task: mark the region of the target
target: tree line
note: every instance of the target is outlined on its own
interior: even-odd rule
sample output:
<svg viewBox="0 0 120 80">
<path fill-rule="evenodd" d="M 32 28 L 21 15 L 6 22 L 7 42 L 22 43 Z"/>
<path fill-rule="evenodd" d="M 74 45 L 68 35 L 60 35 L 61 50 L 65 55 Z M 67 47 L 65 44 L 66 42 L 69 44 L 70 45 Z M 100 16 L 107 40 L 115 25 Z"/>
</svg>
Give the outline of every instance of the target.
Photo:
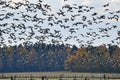
<svg viewBox="0 0 120 80">
<path fill-rule="evenodd" d="M 97 46 L 93 46 L 83 47 L 79 48 L 74 45 L 72 47 L 68 45 L 62 44 L 51 44 L 39 43 L 31 44 L 25 43 L 17 46 L 18 45 L 10 46 L 5 46 L 0 48 L 0 72 L 34 72 L 57 71 L 63 71 L 82 72 L 120 72 L 120 48 L 116 45 L 110 45 L 107 47 L 104 45 Z"/>
</svg>

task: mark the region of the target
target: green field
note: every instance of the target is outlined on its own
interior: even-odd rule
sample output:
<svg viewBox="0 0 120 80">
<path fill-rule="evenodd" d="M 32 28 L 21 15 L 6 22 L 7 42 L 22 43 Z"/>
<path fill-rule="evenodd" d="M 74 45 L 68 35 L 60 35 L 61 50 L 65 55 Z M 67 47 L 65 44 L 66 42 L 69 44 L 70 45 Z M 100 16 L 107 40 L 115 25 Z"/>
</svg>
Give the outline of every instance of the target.
<svg viewBox="0 0 120 80">
<path fill-rule="evenodd" d="M 79 73 L 75 72 L 77 73 L 73 72 L 29 72 L 29 73 L 27 72 L 25 73 L 0 73 L 0 80 L 120 80 L 120 74 L 118 73 Z"/>
<path fill-rule="evenodd" d="M 120 80 L 120 79 L 106 79 L 94 78 L 95 79 L 91 78 L 85 78 L 87 79 L 83 78 L 60 78 L 62 79 L 58 78 L 46 78 L 48 79 L 43 79 L 46 80 Z M 31 78 L 33 79 L 29 78 L 17 78 L 12 80 L 42 80 L 41 78 Z M 12 79 L 8 78 L 6 79 L 0 79 L 1 80 L 10 80 Z"/>
</svg>

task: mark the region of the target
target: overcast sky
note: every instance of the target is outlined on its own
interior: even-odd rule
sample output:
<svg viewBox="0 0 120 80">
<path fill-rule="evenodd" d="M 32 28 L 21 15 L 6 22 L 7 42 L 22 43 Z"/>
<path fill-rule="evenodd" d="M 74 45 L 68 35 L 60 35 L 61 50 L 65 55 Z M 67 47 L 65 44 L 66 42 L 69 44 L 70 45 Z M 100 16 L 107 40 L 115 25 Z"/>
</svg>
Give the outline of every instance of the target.
<svg viewBox="0 0 120 80">
<path fill-rule="evenodd" d="M 84 15 L 88 17 L 88 19 L 91 19 L 91 13 L 96 12 L 100 15 L 105 14 L 107 17 L 112 16 L 108 13 L 110 12 L 114 12 L 120 10 L 120 0 L 68 0 L 66 1 L 62 0 L 43 0 L 44 5 L 45 4 L 47 4 L 51 5 L 52 11 L 49 12 L 55 14 L 60 10 L 58 9 L 62 9 L 62 5 L 63 6 L 67 4 L 74 5 L 72 4 L 82 5 L 86 5 L 91 7 L 95 7 L 92 11 L 87 13 L 83 13 L 82 15 Z M 100 34 L 100 37 L 104 35 L 104 33 L 100 33 L 98 29 L 100 27 L 102 28 L 107 27 L 105 28 L 109 27 L 109 28 L 113 26 L 113 25 L 117 25 L 118 27 L 115 29 L 113 29 L 106 33 L 111 37 L 106 37 L 99 39 L 94 40 L 92 45 L 96 45 L 95 46 L 103 44 L 110 44 L 108 43 L 112 44 L 112 42 L 111 41 L 116 39 L 117 36 L 118 38 L 118 33 L 116 32 L 120 31 L 120 19 L 118 21 L 114 20 L 110 20 L 106 19 L 102 21 L 106 23 L 97 24 L 94 24 L 88 28 L 85 29 L 79 28 L 79 30 L 75 31 L 77 32 L 71 35 L 74 36 L 77 36 L 78 38 L 79 39 L 85 41 L 83 44 L 86 44 L 86 42 L 91 40 L 95 37 L 88 37 L 90 38 L 85 37 L 81 37 L 80 34 L 85 34 L 83 35 L 87 36 L 86 33 L 89 32 L 90 32 L 89 28 L 93 29 L 92 32 L 96 32 L 96 33 Z M 76 41 L 77 40 L 73 38 L 69 40 L 66 42 L 64 42 L 65 38 L 69 35 L 70 36 L 71 34 L 68 31 L 58 27 L 56 28 L 57 25 L 54 26 L 49 28 L 51 29 L 51 31 L 55 29 L 60 30 L 61 30 L 61 33 L 63 37 L 62 40 L 65 44 L 74 44 L 78 46 L 80 46 L 80 44 Z M 32 3 L 36 3 L 39 1 L 37 0 L 27 0 Z M 24 0 L 11 0 L 14 2 L 24 2 Z M 12 12 L 16 12 L 23 11 L 25 13 L 23 8 L 21 8 L 18 10 Z M 67 22 L 69 23 L 62 23 L 70 26 L 72 26 L 72 22 Z M 68 13 L 67 12 L 66 17 L 67 18 L 72 17 L 70 16 L 71 14 L 72 13 Z M 114 44 L 120 45 L 120 44 L 117 43 L 120 43 L 120 40 L 116 40 Z M 32 25 L 35 23 L 28 22 L 30 23 L 25 23 L 25 25 Z M 6 22 L 7 21 L 9 24 L 10 20 L 4 20 L 5 21 L 0 21 L 0 23 Z M 109 2 L 109 6 L 105 8 L 103 8 L 103 5 L 108 4 Z M 6 36 L 6 40 L 4 42 L 7 44 L 9 44 L 7 40 L 7 35 L 3 35 Z M 47 24 L 47 23 L 46 21 L 44 25 L 43 23 L 42 26 L 43 26 L 50 27 L 45 24 Z M 108 21 L 110 24 L 111 25 L 107 26 L 104 24 L 107 23 Z M 22 41 L 17 40 L 17 43 L 16 44 L 22 43 Z M 82 17 L 77 17 L 79 18 L 75 20 L 77 21 L 76 22 L 80 21 L 80 19 L 78 19 Z M 106 9 L 110 9 L 109 10 L 108 12 L 103 11 Z M 33 37 L 33 39 L 30 40 L 34 42 L 36 41 Z M 17 18 L 17 17 L 20 18 L 20 16 L 18 15 L 14 16 Z M 63 17 L 59 17 L 61 20 L 65 18 Z M 35 14 L 29 13 L 26 14 L 33 15 Z M 13 10 L 6 9 L 6 10 L 11 11 Z M 72 14 L 76 14 L 76 12 L 73 12 Z M 117 14 L 120 18 L 120 12 L 119 14 Z M 13 42 L 11 45 L 16 43 Z M 16 34 L 15 32 L 16 36 L 18 36 L 17 33 Z M 51 41 L 49 40 L 49 38 L 47 42 Z M 3 9 L 1 8 L 0 8 L 1 11 Z M 43 16 L 39 15 L 42 17 L 45 17 Z M 38 35 L 37 33 L 36 31 L 36 35 Z M 10 0 L 5 0 L 8 1 Z M 29 30 L 28 31 L 29 33 Z"/>
</svg>

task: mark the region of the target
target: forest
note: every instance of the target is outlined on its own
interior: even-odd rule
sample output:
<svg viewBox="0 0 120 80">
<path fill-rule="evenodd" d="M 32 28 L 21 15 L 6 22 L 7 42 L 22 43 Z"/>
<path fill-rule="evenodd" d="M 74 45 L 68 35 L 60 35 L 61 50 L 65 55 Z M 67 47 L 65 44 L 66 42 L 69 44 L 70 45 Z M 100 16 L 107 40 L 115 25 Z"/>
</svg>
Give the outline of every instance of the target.
<svg viewBox="0 0 120 80">
<path fill-rule="evenodd" d="M 84 47 L 78 48 L 77 46 L 73 45 L 73 46 L 62 44 L 53 44 L 39 43 L 31 44 L 26 42 L 26 43 L 18 45 L 10 46 L 5 46 L 0 48 L 0 72 L 48 72 L 61 71 L 80 72 L 109 72 L 113 73 L 114 72 L 119 73 L 120 71 L 120 47 L 116 45 L 111 45 L 107 46 L 103 45 L 97 46 L 93 46 L 89 45 L 88 47 Z"/>
</svg>

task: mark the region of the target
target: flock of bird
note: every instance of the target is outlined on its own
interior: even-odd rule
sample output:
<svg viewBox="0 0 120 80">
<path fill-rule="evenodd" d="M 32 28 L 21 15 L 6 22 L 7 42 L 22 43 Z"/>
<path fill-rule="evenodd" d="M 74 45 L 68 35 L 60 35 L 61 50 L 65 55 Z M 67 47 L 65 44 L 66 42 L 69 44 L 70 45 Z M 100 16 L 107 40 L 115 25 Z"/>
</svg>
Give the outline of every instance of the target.
<svg viewBox="0 0 120 80">
<path fill-rule="evenodd" d="M 0 46 L 2 46 L 8 44 L 17 44 L 27 42 L 41 42 L 57 44 L 65 43 L 66 44 L 77 44 L 80 46 L 82 46 L 93 45 L 96 41 L 103 40 L 111 39 L 112 36 L 117 35 L 107 44 L 115 44 L 120 45 L 120 29 L 118 25 L 119 25 L 120 18 L 120 10 L 112 11 L 109 9 L 110 3 L 105 4 L 100 8 L 103 10 L 99 11 L 96 7 L 91 6 L 74 4 L 66 4 L 62 5 L 59 9 L 55 11 L 52 7 L 53 6 L 45 3 L 44 4 L 42 0 L 39 0 L 38 3 L 32 3 L 26 0 L 23 1 L 25 2 L 16 2 L 0 0 Z M 113 34 L 111 33 L 114 32 Z"/>
</svg>

